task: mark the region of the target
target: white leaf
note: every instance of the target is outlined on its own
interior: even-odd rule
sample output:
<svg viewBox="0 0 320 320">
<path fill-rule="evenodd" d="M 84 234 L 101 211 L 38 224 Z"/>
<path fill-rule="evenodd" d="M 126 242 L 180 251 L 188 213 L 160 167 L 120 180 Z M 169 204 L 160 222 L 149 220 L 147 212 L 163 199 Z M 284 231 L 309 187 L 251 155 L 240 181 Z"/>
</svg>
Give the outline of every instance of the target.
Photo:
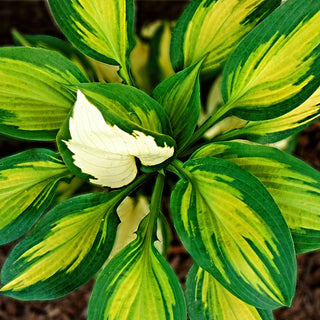
<svg viewBox="0 0 320 320">
<path fill-rule="evenodd" d="M 112 125 L 107 123 L 99 109 L 89 102 L 82 92 L 78 90 L 77 99 L 73 110 L 73 114 L 69 120 L 69 128 L 71 139 L 64 141 L 69 149 L 73 154 L 74 165 L 81 169 L 82 172 L 91 176 L 90 182 L 100 185 L 115 188 L 121 187 L 130 183 L 135 178 L 137 171 L 135 157 L 139 158 L 142 164 L 147 166 L 151 166 L 159 164 L 170 158 L 174 152 L 174 148 L 169 146 L 165 143 L 163 147 L 158 146 L 154 138 L 142 132 L 135 130 L 130 134 L 122 130 L 116 125 Z"/>
</svg>

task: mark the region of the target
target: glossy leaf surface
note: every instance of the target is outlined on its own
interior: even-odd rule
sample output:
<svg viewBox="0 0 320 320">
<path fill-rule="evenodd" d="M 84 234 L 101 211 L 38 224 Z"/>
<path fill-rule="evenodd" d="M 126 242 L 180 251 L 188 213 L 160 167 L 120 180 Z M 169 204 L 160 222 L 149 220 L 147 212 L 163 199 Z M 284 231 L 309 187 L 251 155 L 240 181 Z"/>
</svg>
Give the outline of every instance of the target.
<svg viewBox="0 0 320 320">
<path fill-rule="evenodd" d="M 109 64 L 115 64 L 121 67 L 120 74 L 127 83 L 131 82 L 130 78 L 128 61 L 129 55 L 134 45 L 133 26 L 134 9 L 133 4 L 133 0 L 49 0 L 50 7 L 55 18 L 61 29 L 67 37 L 77 48 L 90 57 Z"/>
<path fill-rule="evenodd" d="M 285 218 L 291 230 L 297 252 L 301 253 L 320 248 L 320 173 L 302 161 L 280 150 L 264 146 L 255 145 L 251 145 L 235 142 L 226 142 L 224 143 L 215 143 L 203 148 L 193 155 L 194 158 L 211 156 L 224 158 L 237 164 L 257 177 L 268 190 L 276 202 Z"/>
<path fill-rule="evenodd" d="M 60 203 L 47 214 L 26 238 L 15 247 L 6 261 L 1 274 L 2 287 L 0 291 L 5 295 L 25 300 L 44 300 L 58 298 L 71 292 L 88 281 L 102 266 L 108 257 L 113 245 L 119 220 L 116 211 L 118 205 L 127 194 L 126 190 L 117 192 L 89 194 L 76 197 Z"/>
<path fill-rule="evenodd" d="M 175 187 L 171 200 L 171 208 L 173 212 L 174 225 L 184 245 L 192 256 L 196 263 L 211 274 L 233 294 L 248 303 L 260 308 L 271 309 L 281 305 L 290 305 L 295 289 L 296 266 L 294 248 L 288 227 L 273 199 L 258 179 L 236 165 L 223 159 L 205 157 L 188 161 L 179 171 L 182 178 Z"/>
<path fill-rule="evenodd" d="M 320 117 L 320 88 L 315 93 L 302 104 L 291 111 L 277 118 L 260 121 L 250 121 L 240 129 L 229 132 L 220 136 L 217 140 L 240 138 L 260 143 L 273 143 L 286 138 L 300 131 L 307 126 Z"/>
<path fill-rule="evenodd" d="M 65 88 L 68 86 L 88 81 L 78 68 L 67 59 L 56 53 L 43 49 L 35 48 L 13 47 L 4 47 L 0 49 L 0 111 L 1 115 L 0 122 L 0 132 L 9 135 L 25 139 L 48 140 L 54 140 L 57 132 L 68 114 L 75 100 L 74 95 Z"/>
<path fill-rule="evenodd" d="M 261 310 L 245 303 L 233 295 L 227 290 L 210 274 L 195 264 L 191 269 L 187 277 L 186 290 L 186 297 L 188 308 L 188 312 L 191 320 L 210 320 L 214 319 L 225 320 L 272 320 L 273 316 L 271 311 Z"/>
<path fill-rule="evenodd" d="M 296 0 L 291 0 L 284 3 L 271 14 L 249 34 L 241 42 L 230 57 L 225 67 L 222 82 L 222 92 L 224 100 L 227 104 L 222 111 L 231 113 L 247 120 L 263 120 L 278 117 L 292 110 L 303 102 L 319 87 L 320 77 L 320 35 L 318 31 L 320 27 L 320 2 L 311 0 L 304 1 Z"/>
<path fill-rule="evenodd" d="M 8 243 L 18 238 L 28 231 L 50 204 L 55 194 L 57 183 L 62 179 L 72 175 L 68 169 L 57 154 L 50 150 L 44 149 L 32 149 L 0 160 L 0 244 Z"/>
<path fill-rule="evenodd" d="M 89 305 L 88 316 L 88 320 L 133 320 L 137 319 L 144 320 L 186 320 L 186 312 L 183 293 L 178 280 L 167 262 L 160 254 L 154 246 L 141 241 L 144 240 L 138 235 L 137 239 L 131 243 L 110 261 L 97 280 Z"/>
<path fill-rule="evenodd" d="M 221 68 L 231 53 L 243 37 L 259 22 L 281 3 L 277 0 L 194 0 L 189 5 L 178 21 L 173 34 L 171 46 L 171 59 L 175 70 L 180 70 L 196 63 L 206 57 L 206 59 L 203 65 L 202 73 L 206 75 L 213 75 Z"/>
</svg>

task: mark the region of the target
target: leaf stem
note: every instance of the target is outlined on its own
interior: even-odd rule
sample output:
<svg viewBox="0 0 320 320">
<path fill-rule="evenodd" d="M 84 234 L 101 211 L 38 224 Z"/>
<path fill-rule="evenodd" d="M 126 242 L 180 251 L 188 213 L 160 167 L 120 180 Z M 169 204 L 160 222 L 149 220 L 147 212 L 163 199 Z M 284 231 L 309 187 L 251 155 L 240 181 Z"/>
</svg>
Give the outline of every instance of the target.
<svg viewBox="0 0 320 320">
<path fill-rule="evenodd" d="M 225 104 L 224 106 L 220 108 L 197 129 L 191 138 L 185 146 L 179 151 L 178 155 L 189 153 L 187 149 L 191 147 L 194 144 L 199 141 L 205 132 L 218 122 L 222 120 L 229 115 L 228 114 L 228 113 L 230 109 L 230 104 Z"/>
<path fill-rule="evenodd" d="M 157 221 L 159 214 L 161 210 L 162 199 L 162 195 L 164 186 L 165 176 L 163 171 L 159 171 L 154 188 L 151 200 L 150 206 L 150 210 L 147 228 L 146 227 L 144 238 L 145 236 L 145 239 L 146 245 L 150 245 L 152 243 L 154 234 L 156 233 L 157 227 Z"/>
</svg>

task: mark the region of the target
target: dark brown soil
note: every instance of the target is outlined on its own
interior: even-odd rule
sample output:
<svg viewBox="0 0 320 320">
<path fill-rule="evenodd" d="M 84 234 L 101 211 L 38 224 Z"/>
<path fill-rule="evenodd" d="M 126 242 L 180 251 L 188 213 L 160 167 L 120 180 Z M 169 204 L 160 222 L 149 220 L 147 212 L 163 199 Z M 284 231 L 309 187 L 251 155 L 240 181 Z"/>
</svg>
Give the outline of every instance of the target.
<svg viewBox="0 0 320 320">
<path fill-rule="evenodd" d="M 86 320 L 86 308 L 93 283 L 91 282 L 72 294 L 62 299 L 48 302 L 20 302 L 0 295 L 0 320 Z M 291 308 L 282 308 L 275 311 L 275 320 L 320 320 L 320 252 L 309 253 L 298 257 L 298 264 L 299 268 L 297 292 Z M 50 21 L 50 16 L 47 11 L 43 0 L 26 0 L 22 1 L 10 0 L 0 0 L 0 45 L 8 45 L 12 43 L 10 31 L 13 27 L 23 33 L 36 34 L 62 35 Z M 137 9 L 138 21 L 138 27 L 141 26 L 141 21 L 147 22 L 160 18 L 172 19 L 178 16 L 187 1 L 180 0 L 174 1 L 150 1 L 138 1 Z M 295 152 L 297 156 L 303 159 L 316 168 L 320 170 L 320 120 L 304 131 L 300 138 Z M 182 283 L 184 283 L 186 275 L 191 265 L 192 261 L 183 248 L 177 244 L 169 252 L 169 260 L 179 277 Z M 0 141 L 0 156 L 12 154 L 19 150 L 31 147 L 31 143 Z M 10 246 L 0 247 L 0 268 L 10 250 Z"/>
</svg>

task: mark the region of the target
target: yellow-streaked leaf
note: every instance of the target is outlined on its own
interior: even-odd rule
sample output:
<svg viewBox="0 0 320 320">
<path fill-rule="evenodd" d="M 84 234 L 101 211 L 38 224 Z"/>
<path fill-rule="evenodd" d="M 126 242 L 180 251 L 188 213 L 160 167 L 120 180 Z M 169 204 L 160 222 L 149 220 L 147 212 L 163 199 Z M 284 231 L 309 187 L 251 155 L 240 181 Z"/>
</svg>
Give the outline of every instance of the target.
<svg viewBox="0 0 320 320">
<path fill-rule="evenodd" d="M 59 54 L 43 49 L 37 48 L 15 47 L 4 47 L 0 49 L 0 111 L 1 115 L 0 124 L 0 132 L 9 135 L 25 139 L 48 140 L 54 140 L 57 132 L 68 114 L 75 100 L 74 95 L 65 87 L 82 82 L 87 82 L 88 80 L 74 64 Z"/>
<path fill-rule="evenodd" d="M 171 58 L 175 71 L 180 70 L 196 63 L 206 57 L 206 59 L 202 67 L 202 73 L 209 76 L 215 74 L 223 65 L 231 53 L 243 37 L 280 4 L 280 0 L 193 0 L 188 6 L 178 21 L 173 33 L 171 47 Z"/>
<path fill-rule="evenodd" d="M 129 55 L 134 45 L 133 25 L 134 15 L 134 7 L 133 0 L 48 0 L 53 14 L 59 26 L 66 36 L 76 47 L 87 55 L 93 58 L 106 63 L 120 66 L 119 74 L 127 84 L 131 84 L 129 65 Z"/>
<path fill-rule="evenodd" d="M 294 241 L 297 253 L 302 253 L 320 248 L 320 173 L 302 161 L 282 151 L 266 146 L 252 145 L 236 142 L 212 143 L 195 153 L 193 157 L 206 157 L 210 156 L 223 158 L 233 162 L 254 175 L 263 183 L 276 202 L 285 218 L 293 236 Z"/>
<path fill-rule="evenodd" d="M 250 121 L 241 128 L 226 133 L 216 138 L 215 141 L 221 141 L 229 139 L 245 139 L 260 143 L 267 143 L 267 144 L 276 142 L 286 138 L 300 131 L 307 126 L 320 117 L 320 87 L 314 94 L 298 107 L 287 113 L 277 118 L 261 121 Z"/>
<path fill-rule="evenodd" d="M 98 193 L 83 195 L 67 200 L 59 204 L 49 212 L 45 216 L 26 238 L 16 246 L 7 259 L 2 270 L 1 277 L 2 288 L 0 290 L 2 294 L 20 299 L 35 300 L 44 300 L 57 298 L 69 293 L 88 281 L 104 264 L 113 246 L 119 221 L 116 211 L 117 207 L 134 188 L 143 181 L 142 177 L 137 183 L 124 189 L 108 193 Z"/>
<path fill-rule="evenodd" d="M 273 316 L 271 311 L 258 309 L 242 301 L 233 295 L 226 289 L 210 274 L 195 264 L 191 269 L 188 275 L 186 287 L 186 297 L 188 308 L 188 312 L 191 320 L 210 320 L 214 319 L 225 320 L 272 320 Z"/>
<path fill-rule="evenodd" d="M 96 184 L 116 188 L 129 184 L 137 175 L 137 168 L 135 157 L 137 157 L 145 167 L 152 167 L 161 164 L 174 155 L 175 143 L 171 137 L 162 133 L 168 131 L 170 126 L 165 112 L 159 104 L 142 92 L 134 88 L 118 84 L 93 84 L 80 87 L 94 103 L 90 102 L 82 92 L 78 90 L 78 98 L 73 110 L 63 127 L 58 136 L 58 146 L 66 163 L 74 173 Z"/>
<path fill-rule="evenodd" d="M 50 204 L 55 194 L 57 184 L 61 179 L 72 176 L 71 174 L 58 155 L 52 151 L 47 149 L 32 149 L 0 160 L 0 244 L 8 243 L 18 238 L 28 231 Z"/>
<path fill-rule="evenodd" d="M 274 118 L 282 115 L 301 105 L 319 87 L 320 79 L 320 35 L 318 31 L 320 27 L 320 2 L 311 0 L 302 1 L 298 0 L 289 0 L 271 13 L 268 17 L 243 39 L 230 57 L 225 67 L 222 82 L 222 94 L 226 104 L 221 111 L 224 115 L 230 113 L 247 120 L 264 120 Z"/>
<path fill-rule="evenodd" d="M 138 238 L 132 242 L 115 256 L 101 273 L 98 278 L 93 291 L 89 305 L 88 314 L 88 320 L 94 320 L 98 319 L 103 320 L 148 320 L 152 319 L 157 320 L 186 320 L 186 311 L 183 293 L 178 280 L 169 265 L 154 246 L 144 242 L 142 237 L 138 233 Z"/>
<path fill-rule="evenodd" d="M 295 289 L 296 265 L 294 249 L 289 229 L 277 206 L 271 196 L 259 180 L 238 166 L 226 160 L 209 157 L 188 160 L 183 167 L 175 160 L 174 165 L 182 178 L 176 186 L 172 194 L 171 205 L 175 227 L 184 245 L 192 256 L 196 263 L 211 274 L 232 293 L 242 300 L 259 308 L 271 309 L 281 305 L 290 305 Z"/>
</svg>

